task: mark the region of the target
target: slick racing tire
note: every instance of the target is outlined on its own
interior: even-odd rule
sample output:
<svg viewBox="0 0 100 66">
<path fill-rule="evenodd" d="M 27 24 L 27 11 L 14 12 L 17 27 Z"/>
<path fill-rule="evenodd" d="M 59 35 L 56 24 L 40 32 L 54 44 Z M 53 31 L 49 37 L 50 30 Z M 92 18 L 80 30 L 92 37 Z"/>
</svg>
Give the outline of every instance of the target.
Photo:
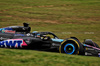
<svg viewBox="0 0 100 66">
<path fill-rule="evenodd" d="M 85 42 L 82 43 L 84 43 L 88 45 L 89 45 L 99 48 L 98 44 L 97 44 L 91 40 L 90 39 L 86 39 Z"/>
<path fill-rule="evenodd" d="M 87 44 L 88 45 L 95 46 L 93 47 L 99 48 L 98 43 L 97 45 L 94 41 L 93 43 Z"/>
<path fill-rule="evenodd" d="M 94 41 L 95 46 L 98 48 L 100 48 L 98 45 L 98 43 L 97 45 Z"/>
<path fill-rule="evenodd" d="M 63 49 L 64 53 L 69 54 L 76 54 L 77 50 L 77 47 L 72 43 L 68 43 L 64 45 Z"/>
<path fill-rule="evenodd" d="M 84 49 L 81 43 L 77 43 L 79 42 L 75 43 L 74 41 L 67 41 L 69 42 L 64 42 L 60 47 L 59 49 L 60 53 L 73 54 L 77 55 L 80 54 L 80 55 L 84 55 Z"/>
</svg>

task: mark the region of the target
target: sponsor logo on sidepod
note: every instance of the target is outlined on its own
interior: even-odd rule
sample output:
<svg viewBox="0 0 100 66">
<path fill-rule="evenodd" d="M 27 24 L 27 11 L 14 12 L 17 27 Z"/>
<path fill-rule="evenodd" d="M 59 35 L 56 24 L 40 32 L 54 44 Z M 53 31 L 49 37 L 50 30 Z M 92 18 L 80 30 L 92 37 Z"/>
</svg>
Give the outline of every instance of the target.
<svg viewBox="0 0 100 66">
<path fill-rule="evenodd" d="M 6 41 L 1 41 L 0 43 L 0 47 L 11 47 L 12 48 L 17 47 L 21 47 L 21 44 L 23 44 L 23 41 L 21 40 L 4 40 Z"/>
</svg>

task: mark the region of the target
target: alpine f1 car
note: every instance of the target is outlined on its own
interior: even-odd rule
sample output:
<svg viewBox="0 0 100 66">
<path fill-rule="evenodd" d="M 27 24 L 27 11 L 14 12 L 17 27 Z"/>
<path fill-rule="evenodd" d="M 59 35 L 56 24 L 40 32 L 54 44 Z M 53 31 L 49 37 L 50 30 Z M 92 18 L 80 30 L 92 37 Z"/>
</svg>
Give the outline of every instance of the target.
<svg viewBox="0 0 100 66">
<path fill-rule="evenodd" d="M 80 42 L 79 39 L 75 38 L 77 37 L 72 37 L 65 39 L 59 39 L 54 33 L 50 32 L 39 32 L 35 31 L 31 33 L 30 30 L 31 32 L 31 27 L 29 27 L 29 24 L 25 23 L 22 24 L 25 26 L 11 26 L 3 28 L 0 29 L 0 47 L 13 48 L 27 48 L 42 49 L 51 49 L 55 48 L 55 49 L 59 50 L 60 53 L 72 54 L 77 55 L 85 55 L 92 56 L 96 56 L 100 57 L 100 49 L 98 45 L 96 43 L 89 39 L 87 39 L 83 42 Z"/>
</svg>

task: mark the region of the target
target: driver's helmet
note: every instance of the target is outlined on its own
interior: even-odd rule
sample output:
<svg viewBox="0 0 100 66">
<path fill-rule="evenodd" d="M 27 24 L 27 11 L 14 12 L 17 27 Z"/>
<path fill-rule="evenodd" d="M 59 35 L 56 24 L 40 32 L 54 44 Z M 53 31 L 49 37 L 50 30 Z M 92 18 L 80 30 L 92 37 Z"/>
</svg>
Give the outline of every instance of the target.
<svg viewBox="0 0 100 66">
<path fill-rule="evenodd" d="M 0 32 L 2 32 L 2 28 L 1 27 Z"/>
<path fill-rule="evenodd" d="M 41 37 L 40 34 L 37 34 L 36 37 Z"/>
<path fill-rule="evenodd" d="M 39 31 L 34 31 L 31 33 L 37 33 Z"/>
<path fill-rule="evenodd" d="M 35 34 L 35 37 L 40 37 L 40 33 L 39 35 L 37 32 L 39 31 L 34 31 L 31 33 L 36 33 L 38 34 Z"/>
<path fill-rule="evenodd" d="M 15 31 L 11 28 L 2 28 L 1 27 L 0 32 L 5 33 L 15 33 Z"/>
</svg>

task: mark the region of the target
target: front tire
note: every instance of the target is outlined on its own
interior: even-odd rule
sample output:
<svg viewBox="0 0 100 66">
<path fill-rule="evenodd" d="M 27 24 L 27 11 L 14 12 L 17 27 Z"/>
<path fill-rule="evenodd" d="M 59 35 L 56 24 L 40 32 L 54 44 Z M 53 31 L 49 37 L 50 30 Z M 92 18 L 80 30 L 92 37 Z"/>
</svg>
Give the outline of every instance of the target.
<svg viewBox="0 0 100 66">
<path fill-rule="evenodd" d="M 73 54 L 75 52 L 76 48 L 74 45 L 75 44 L 69 43 L 68 43 L 64 45 L 64 52 L 67 54 Z"/>
<path fill-rule="evenodd" d="M 81 55 L 84 55 L 85 54 L 83 45 L 82 44 L 80 41 L 73 39 L 68 39 L 62 42 L 60 47 L 59 48 L 60 53 L 72 54 L 79 55 L 77 54 Z"/>
<path fill-rule="evenodd" d="M 83 43 L 89 45 L 99 48 L 98 44 L 97 44 L 90 39 L 86 39 Z"/>
</svg>

